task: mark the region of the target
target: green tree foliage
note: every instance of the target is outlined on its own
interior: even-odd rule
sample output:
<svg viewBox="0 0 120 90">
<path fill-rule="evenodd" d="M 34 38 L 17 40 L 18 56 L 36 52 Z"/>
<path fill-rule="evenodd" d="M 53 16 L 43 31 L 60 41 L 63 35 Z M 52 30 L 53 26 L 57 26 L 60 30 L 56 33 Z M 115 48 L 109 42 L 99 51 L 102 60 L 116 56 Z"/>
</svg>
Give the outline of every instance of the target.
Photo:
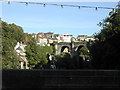
<svg viewBox="0 0 120 90">
<path fill-rule="evenodd" d="M 14 52 L 14 48 L 17 43 L 18 42 L 23 41 L 24 37 L 24 33 L 22 28 L 21 27 L 16 25 L 17 24 L 8 24 L 5 22 L 1 21 L 2 23 L 2 68 L 5 69 L 18 69 L 20 64 L 19 65 L 19 60 L 17 56 L 16 55 L 15 50 Z"/>
<path fill-rule="evenodd" d="M 57 69 L 69 69 L 73 68 L 73 63 L 72 62 L 71 55 L 68 53 L 63 53 L 60 55 L 55 56 L 56 61 L 56 65 Z"/>
<path fill-rule="evenodd" d="M 85 46 L 81 48 L 80 56 L 85 56 L 85 58 L 89 58 L 89 51 L 87 47 Z"/>
<path fill-rule="evenodd" d="M 70 55 L 72 54 L 67 53 L 60 55 L 59 55 L 55 57 L 56 59 L 56 65 L 57 69 L 83 69 L 90 68 L 89 65 L 90 64 L 83 60 L 83 59 L 79 54 L 78 52 L 75 52 L 75 56 Z"/>
<path fill-rule="evenodd" d="M 47 64 L 48 60 L 47 59 L 47 53 L 52 53 L 53 52 L 52 47 L 48 46 L 41 46 L 37 45 L 35 39 L 32 38 L 27 44 L 26 49 L 25 47 L 26 51 L 26 55 L 29 65 L 29 66 L 31 69 L 38 68 L 38 69 L 43 68 L 44 65 Z"/>
<path fill-rule="evenodd" d="M 115 10 L 117 11 L 111 12 L 109 13 L 109 17 L 104 20 L 104 21 L 99 23 L 99 27 L 100 26 L 102 27 L 102 31 L 101 29 L 100 33 L 96 34 L 96 38 L 98 38 L 98 40 L 92 45 L 91 52 L 93 58 L 92 63 L 93 67 L 99 69 L 120 69 L 120 39 L 119 41 L 120 37 L 120 10 Z"/>
</svg>

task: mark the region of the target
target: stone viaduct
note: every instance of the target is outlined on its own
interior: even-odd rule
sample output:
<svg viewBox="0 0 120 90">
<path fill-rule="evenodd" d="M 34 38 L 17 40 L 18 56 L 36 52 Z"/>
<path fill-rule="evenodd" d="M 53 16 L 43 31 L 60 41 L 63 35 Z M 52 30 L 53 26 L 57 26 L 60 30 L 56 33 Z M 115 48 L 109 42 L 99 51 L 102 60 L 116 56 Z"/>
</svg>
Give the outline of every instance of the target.
<svg viewBox="0 0 120 90">
<path fill-rule="evenodd" d="M 80 47 L 86 46 L 86 44 L 79 42 L 69 42 L 71 43 L 66 42 L 62 42 L 54 44 L 55 49 L 56 53 L 55 51 L 56 55 L 62 54 L 60 53 L 63 52 L 64 49 L 67 48 L 71 51 L 77 51 L 75 50 L 80 49 Z"/>
</svg>

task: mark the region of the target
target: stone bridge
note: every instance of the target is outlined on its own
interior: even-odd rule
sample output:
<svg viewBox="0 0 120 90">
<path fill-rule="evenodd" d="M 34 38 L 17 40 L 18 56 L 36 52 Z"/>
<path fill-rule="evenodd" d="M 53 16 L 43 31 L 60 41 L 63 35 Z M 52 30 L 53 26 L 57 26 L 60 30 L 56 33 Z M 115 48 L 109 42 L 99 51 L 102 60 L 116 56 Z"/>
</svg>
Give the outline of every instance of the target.
<svg viewBox="0 0 120 90">
<path fill-rule="evenodd" d="M 68 51 L 74 51 L 78 49 L 80 49 L 80 47 L 85 46 L 86 46 L 86 44 L 79 42 L 74 42 L 70 43 L 66 42 L 62 42 L 60 43 L 56 43 L 54 46 L 56 51 L 56 55 L 62 54 L 60 53 L 63 52 L 64 49 L 67 48 L 70 50 Z"/>
</svg>

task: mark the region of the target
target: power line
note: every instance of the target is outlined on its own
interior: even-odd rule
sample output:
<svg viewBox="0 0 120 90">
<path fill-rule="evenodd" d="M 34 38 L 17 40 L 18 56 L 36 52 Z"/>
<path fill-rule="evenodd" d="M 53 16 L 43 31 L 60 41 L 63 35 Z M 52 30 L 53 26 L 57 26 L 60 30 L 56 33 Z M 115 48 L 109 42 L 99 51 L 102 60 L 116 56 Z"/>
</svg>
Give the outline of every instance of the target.
<svg viewBox="0 0 120 90">
<path fill-rule="evenodd" d="M 47 3 L 33 2 L 24 2 L 12 1 L 8 0 L 10 1 L 7 1 L 9 5 L 11 2 L 19 3 L 23 3 L 27 5 L 26 6 L 29 4 L 38 4 L 43 6 L 43 7 L 51 5 L 54 6 L 60 6 L 61 8 L 66 7 L 77 7 L 78 9 L 83 8 L 94 8 L 95 10 L 102 9 L 110 9 L 114 11 L 114 10 L 119 8 L 114 7 L 116 8 L 106 7 L 101 7 L 91 6 L 87 6 L 77 5 L 73 5 L 59 4 L 51 4 Z"/>
</svg>

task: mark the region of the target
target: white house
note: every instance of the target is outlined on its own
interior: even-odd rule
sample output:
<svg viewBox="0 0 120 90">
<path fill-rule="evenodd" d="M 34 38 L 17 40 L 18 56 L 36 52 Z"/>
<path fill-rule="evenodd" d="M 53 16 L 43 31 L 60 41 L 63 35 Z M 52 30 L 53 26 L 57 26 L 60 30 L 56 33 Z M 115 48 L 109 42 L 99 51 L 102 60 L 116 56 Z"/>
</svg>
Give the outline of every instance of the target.
<svg viewBox="0 0 120 90">
<path fill-rule="evenodd" d="M 38 44 L 42 46 L 44 46 L 48 44 L 48 40 L 45 38 L 39 38 L 37 45 Z"/>
<path fill-rule="evenodd" d="M 90 41 L 88 40 L 94 41 L 96 39 L 92 36 L 82 35 L 78 35 L 77 40 L 84 41 Z"/>
<path fill-rule="evenodd" d="M 62 35 L 63 39 L 63 42 L 71 42 L 72 35 L 68 34 L 64 34 Z"/>
<path fill-rule="evenodd" d="M 95 41 L 95 38 L 91 36 L 89 36 L 84 40 L 87 41 L 91 41 L 89 40 L 94 41 Z"/>
<path fill-rule="evenodd" d="M 16 50 L 16 55 L 17 55 L 21 64 L 21 67 L 19 68 L 24 69 L 29 69 L 28 64 L 28 62 L 25 56 L 26 56 L 25 49 L 25 47 L 26 45 L 18 42 L 16 46 L 14 48 L 15 52 Z M 25 66 L 24 67 L 24 65 L 25 65 Z"/>
</svg>

